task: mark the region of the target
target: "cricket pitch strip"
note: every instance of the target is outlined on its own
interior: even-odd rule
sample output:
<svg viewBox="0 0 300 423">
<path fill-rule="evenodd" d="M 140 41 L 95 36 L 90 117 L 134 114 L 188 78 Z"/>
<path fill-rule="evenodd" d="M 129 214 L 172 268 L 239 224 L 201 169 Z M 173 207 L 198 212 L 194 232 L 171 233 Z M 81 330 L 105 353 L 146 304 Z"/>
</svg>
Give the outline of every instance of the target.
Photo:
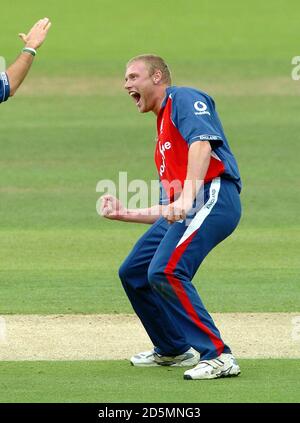
<svg viewBox="0 0 300 423">
<path fill-rule="evenodd" d="M 113 360 L 128 359 L 136 353 L 153 347 L 142 325 L 135 315 L 126 314 L 70 315 L 0 315 L 0 360 Z M 243 358 L 300 358 L 300 313 L 211 313 L 222 335 L 224 341 L 229 344 L 236 357 Z"/>
</svg>

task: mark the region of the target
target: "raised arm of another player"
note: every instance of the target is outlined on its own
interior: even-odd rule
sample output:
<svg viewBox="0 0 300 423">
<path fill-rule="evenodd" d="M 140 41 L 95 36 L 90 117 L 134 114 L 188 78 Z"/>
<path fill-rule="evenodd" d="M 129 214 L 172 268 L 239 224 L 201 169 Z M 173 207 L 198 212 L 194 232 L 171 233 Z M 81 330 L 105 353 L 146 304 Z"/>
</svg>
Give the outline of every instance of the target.
<svg viewBox="0 0 300 423">
<path fill-rule="evenodd" d="M 14 95 L 26 76 L 31 66 L 34 59 L 35 50 L 39 48 L 43 43 L 46 37 L 51 24 L 50 20 L 47 17 L 38 21 L 31 29 L 28 34 L 20 33 L 19 36 L 25 44 L 25 48 L 30 49 L 26 52 L 22 52 L 13 64 L 7 69 L 6 73 L 9 81 L 10 89 L 10 96 Z"/>
<path fill-rule="evenodd" d="M 141 223 L 150 224 L 154 223 L 161 215 L 163 206 L 157 205 L 148 208 L 140 209 L 126 209 L 118 199 L 111 195 L 105 195 L 101 197 L 101 207 L 100 214 L 104 217 L 108 219 L 129 222 Z"/>
</svg>

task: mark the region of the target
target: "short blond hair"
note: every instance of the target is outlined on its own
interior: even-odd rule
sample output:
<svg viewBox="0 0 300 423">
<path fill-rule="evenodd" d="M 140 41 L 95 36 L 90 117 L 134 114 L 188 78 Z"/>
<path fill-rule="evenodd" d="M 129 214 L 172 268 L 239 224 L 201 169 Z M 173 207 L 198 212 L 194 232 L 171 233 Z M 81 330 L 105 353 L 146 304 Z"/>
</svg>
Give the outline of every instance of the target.
<svg viewBox="0 0 300 423">
<path fill-rule="evenodd" d="M 155 72 L 156 70 L 160 70 L 162 73 L 162 82 L 166 83 L 167 85 L 171 85 L 171 74 L 167 64 L 165 62 L 161 57 L 151 54 L 142 54 L 144 55 L 139 55 L 134 57 L 127 62 L 126 68 L 128 68 L 131 64 L 135 62 L 140 61 L 144 62 L 147 67 L 149 71 L 149 75 L 152 76 Z"/>
</svg>

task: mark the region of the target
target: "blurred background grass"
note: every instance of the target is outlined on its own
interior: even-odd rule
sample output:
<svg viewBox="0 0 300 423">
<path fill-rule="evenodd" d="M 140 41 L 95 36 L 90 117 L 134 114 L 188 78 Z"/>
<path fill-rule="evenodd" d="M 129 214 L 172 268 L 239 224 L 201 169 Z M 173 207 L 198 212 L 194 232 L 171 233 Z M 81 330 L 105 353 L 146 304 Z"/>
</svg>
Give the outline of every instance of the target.
<svg viewBox="0 0 300 423">
<path fill-rule="evenodd" d="M 2 54 L 12 61 L 19 44 L 14 35 L 29 27 L 30 23 L 44 16 L 49 16 L 53 22 L 52 34 L 43 50 L 43 57 L 35 67 L 37 72 L 42 71 L 47 74 L 62 73 L 66 75 L 80 71 L 84 74 L 122 75 L 123 66 L 129 57 L 141 52 L 154 52 L 164 56 L 178 76 L 178 67 L 186 76 L 194 75 L 195 69 L 207 75 L 230 73 L 243 75 L 247 77 L 255 75 L 286 75 L 290 70 L 291 57 L 298 54 L 298 40 L 297 33 L 299 18 L 299 4 L 296 0 L 264 2 L 257 0 L 241 2 L 234 0 L 225 1 L 191 0 L 160 1 L 154 0 L 150 3 L 146 1 L 130 0 L 128 2 L 103 0 L 88 0 L 84 2 L 67 0 L 62 3 L 58 0 L 53 0 L 42 3 L 36 0 L 28 0 L 25 8 L 23 2 L 18 1 L 2 6 L 1 38 Z"/>
</svg>

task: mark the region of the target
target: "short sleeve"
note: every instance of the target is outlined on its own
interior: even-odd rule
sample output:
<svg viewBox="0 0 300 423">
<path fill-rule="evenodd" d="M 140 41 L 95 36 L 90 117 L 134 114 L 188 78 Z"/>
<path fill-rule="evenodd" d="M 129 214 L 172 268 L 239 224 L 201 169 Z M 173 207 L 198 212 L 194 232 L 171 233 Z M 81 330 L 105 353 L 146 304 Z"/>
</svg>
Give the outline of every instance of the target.
<svg viewBox="0 0 300 423">
<path fill-rule="evenodd" d="M 6 101 L 8 98 L 10 94 L 10 87 L 8 78 L 5 72 L 1 72 L 0 75 L 0 103 Z"/>
<path fill-rule="evenodd" d="M 212 148 L 220 147 L 223 143 L 223 136 L 219 121 L 216 114 L 213 100 L 209 96 L 192 89 L 181 87 L 172 96 L 172 121 L 188 144 L 189 145 L 197 141 L 210 141 Z"/>
</svg>

